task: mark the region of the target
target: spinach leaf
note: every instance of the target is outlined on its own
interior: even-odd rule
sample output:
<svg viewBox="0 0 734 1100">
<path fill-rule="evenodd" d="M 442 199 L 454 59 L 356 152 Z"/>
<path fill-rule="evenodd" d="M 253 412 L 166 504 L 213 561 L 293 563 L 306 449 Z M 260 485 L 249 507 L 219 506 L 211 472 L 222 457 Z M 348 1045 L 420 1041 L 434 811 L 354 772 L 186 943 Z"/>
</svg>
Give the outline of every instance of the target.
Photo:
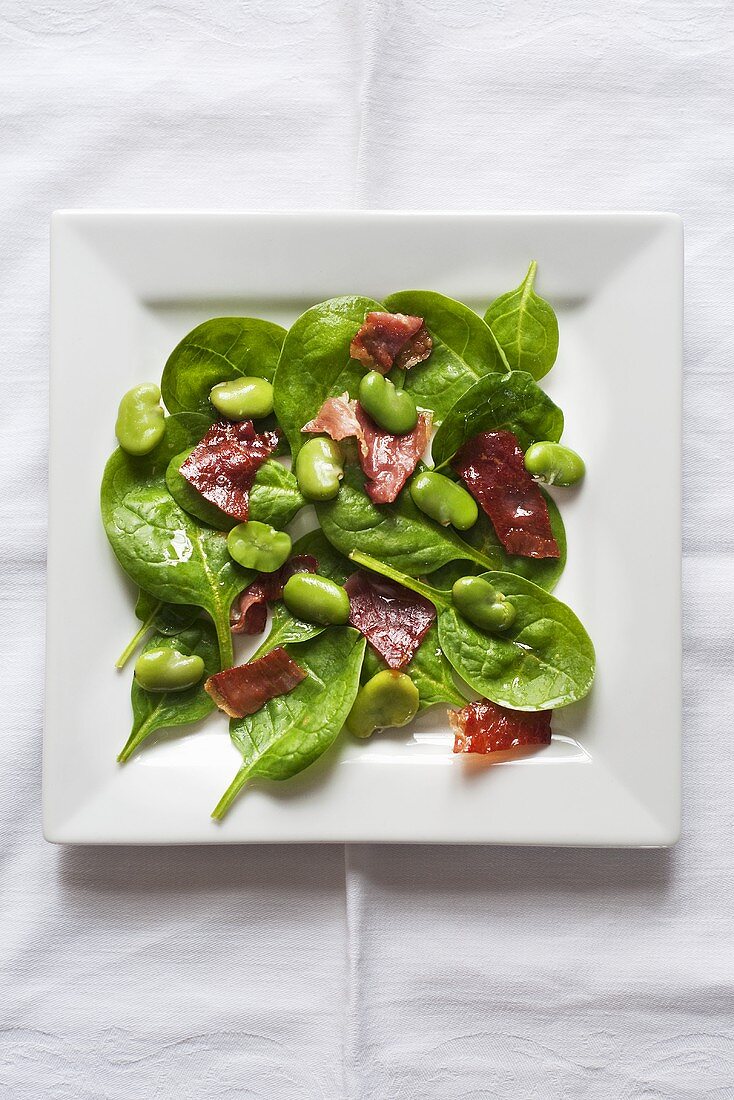
<svg viewBox="0 0 734 1100">
<path fill-rule="evenodd" d="M 231 722 L 230 731 L 233 742 L 242 754 L 244 763 L 213 812 L 213 818 L 221 819 L 248 780 L 255 776 L 275 780 L 283 780 L 293 776 L 310 765 L 330 747 L 340 732 L 357 693 L 366 640 L 352 627 L 330 627 L 317 637 L 288 647 L 289 654 L 308 674 L 291 693 L 273 698 L 254 714 Z"/>
<path fill-rule="evenodd" d="M 284 646 L 308 640 L 317 636 L 327 629 L 325 626 L 304 621 L 296 618 L 281 601 L 273 606 L 270 630 L 266 638 L 254 654 L 252 659 L 262 656 L 277 646 Z"/>
<path fill-rule="evenodd" d="M 559 510 L 554 500 L 545 490 L 541 489 L 548 507 L 551 529 L 560 550 L 560 558 L 536 559 L 507 553 L 497 537 L 495 530 L 488 516 L 480 510 L 478 522 L 464 534 L 464 538 L 488 560 L 492 561 L 494 570 L 513 573 L 523 577 L 549 592 L 554 589 L 564 570 L 567 558 L 567 542 L 564 524 Z M 435 583 L 433 575 L 431 583 Z"/>
<path fill-rule="evenodd" d="M 256 575 L 239 567 L 229 556 L 225 534 L 202 525 L 181 509 L 168 492 L 165 481 L 165 471 L 172 455 L 156 448 L 147 461 L 133 458 L 119 449 L 108 460 L 102 481 L 101 504 L 103 523 L 112 548 L 123 569 L 138 586 L 165 603 L 194 604 L 209 612 L 214 621 L 219 640 L 222 667 L 230 667 L 233 659 L 229 617 L 232 600 Z M 175 454 L 183 450 L 179 436 L 183 425 L 179 424 L 168 430 L 163 442 L 176 446 Z M 176 421 L 176 417 L 169 417 L 166 422 Z"/>
<path fill-rule="evenodd" d="M 161 387 L 164 402 L 170 413 L 193 412 L 204 414 L 211 422 L 215 417 L 215 412 L 209 401 L 209 394 L 215 384 L 242 376 L 255 376 L 273 379 L 285 332 L 280 326 L 264 320 L 244 317 L 221 317 L 205 321 L 186 335 L 169 356 L 163 372 Z"/>
<path fill-rule="evenodd" d="M 490 326 L 512 369 L 526 371 L 536 379 L 542 378 L 554 365 L 558 351 L 559 335 L 557 318 L 551 306 L 533 291 L 538 264 L 533 260 L 523 281 L 518 288 L 497 298 L 489 307 L 485 315 L 485 323 Z"/>
<path fill-rule="evenodd" d="M 375 506 L 363 491 L 364 477 L 356 467 L 348 467 L 338 495 L 333 501 L 316 504 L 316 511 L 324 533 L 335 548 L 347 556 L 355 546 L 413 576 L 429 573 L 447 562 L 459 559 L 474 561 L 486 568 L 492 568 L 493 562 L 450 530 L 433 522 L 415 507 L 407 489 L 403 490 L 394 504 Z"/>
<path fill-rule="evenodd" d="M 200 614 L 200 609 L 195 606 L 166 604 L 140 589 L 135 608 L 135 616 L 143 623 L 115 663 L 116 669 L 122 669 L 147 633 L 152 629 L 167 636 L 172 636 L 189 627 Z"/>
<path fill-rule="evenodd" d="M 538 440 L 560 441 L 564 422 L 563 413 L 537 385 L 530 374 L 522 371 L 513 371 L 505 375 L 493 374 L 487 375 L 465 391 L 449 411 L 433 439 L 432 448 L 433 461 L 438 468 L 447 464 L 465 442 L 482 431 L 508 430 L 515 434 L 523 451 Z"/>
<path fill-rule="evenodd" d="M 118 757 L 118 762 L 125 762 L 146 739 L 157 730 L 184 725 L 203 718 L 216 708 L 213 701 L 203 688 L 206 678 L 220 670 L 218 642 L 215 630 L 211 622 L 200 617 L 196 623 L 175 636 L 156 633 L 149 640 L 144 649 L 173 648 L 187 655 L 199 655 L 204 662 L 205 670 L 202 680 L 196 685 L 183 692 L 152 693 L 144 691 L 134 679 L 131 694 L 133 714 L 133 724 L 129 738 Z"/>
<path fill-rule="evenodd" d="M 343 295 L 314 306 L 297 319 L 288 332 L 284 342 L 274 380 L 274 407 L 279 424 L 287 436 L 294 459 L 304 440 L 301 431 L 302 426 L 315 417 L 325 399 L 347 391 L 354 397 L 365 369 L 350 357 L 350 343 L 363 322 L 367 312 L 381 309 L 380 304 L 370 298 Z"/>
<path fill-rule="evenodd" d="M 463 707 L 467 701 L 457 687 L 452 667 L 444 656 L 439 643 L 437 625 L 433 623 L 412 660 L 403 671 L 411 677 L 419 692 L 419 713 L 432 706 L 440 704 Z M 360 681 L 365 682 L 378 672 L 388 667 L 385 663 L 368 644 L 366 648 Z"/>
<path fill-rule="evenodd" d="M 582 699 L 590 690 L 594 677 L 595 657 L 592 642 L 578 618 L 566 605 L 526 579 L 507 572 L 490 572 L 482 575 L 509 599 L 516 609 L 516 618 L 511 627 L 500 635 L 488 635 L 478 630 L 451 607 L 441 612 L 439 618 L 439 638 L 445 655 L 462 678 L 481 695 L 507 707 L 530 711 L 560 708 Z"/>
<path fill-rule="evenodd" d="M 393 294 L 385 300 L 385 309 L 423 317 L 433 341 L 433 349 L 429 359 L 405 372 L 405 386 L 419 406 L 433 410 L 435 423 L 442 421 L 461 395 L 482 377 L 493 372 L 505 373 L 509 368 L 493 333 L 480 317 L 465 305 L 435 292 L 410 290 Z"/>
<path fill-rule="evenodd" d="M 268 458 L 258 470 L 249 497 L 250 519 L 269 524 L 279 530 L 284 529 L 307 502 L 300 491 L 294 474 L 280 463 Z M 166 474 L 166 484 L 171 495 L 181 508 L 202 522 L 219 530 L 229 531 L 240 522 L 227 515 L 201 495 L 180 473 L 180 468 L 194 448 L 190 448 L 171 459 Z"/>
<path fill-rule="evenodd" d="M 501 634 L 489 634 L 476 628 L 457 612 L 446 594 L 359 552 L 352 552 L 353 560 L 422 594 L 432 601 L 439 612 L 438 625 L 439 641 L 444 654 L 460 677 L 482 696 L 509 708 L 531 711 L 560 708 L 582 699 L 591 688 L 594 676 L 595 658 L 593 645 L 583 626 L 570 608 L 530 581 L 511 573 L 496 571 L 480 574 L 511 601 L 517 611 L 513 624 Z"/>
</svg>

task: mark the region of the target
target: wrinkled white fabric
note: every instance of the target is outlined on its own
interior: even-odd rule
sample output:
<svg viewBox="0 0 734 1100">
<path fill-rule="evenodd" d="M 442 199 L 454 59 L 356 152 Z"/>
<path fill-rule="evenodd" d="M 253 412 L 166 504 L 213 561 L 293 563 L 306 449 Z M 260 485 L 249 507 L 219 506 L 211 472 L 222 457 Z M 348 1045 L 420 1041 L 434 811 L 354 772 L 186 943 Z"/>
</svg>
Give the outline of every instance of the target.
<svg viewBox="0 0 734 1100">
<path fill-rule="evenodd" d="M 734 613 L 732 210 L 734 10 L 729 0 L 489 0 L 120 0 L 0 0 L 0 327 L 2 503 L 0 534 L 2 711 L 0 769 L 2 908 L 0 912 L 0 1096 L 20 1100 L 159 1100 L 314 1100 L 437 1100 L 487 1097 L 517 1100 L 728 1100 L 733 1097 L 734 869 L 731 853 L 734 683 L 730 634 Z M 435 848 L 57 849 L 41 840 L 39 781 L 43 658 L 47 352 L 48 218 L 53 207 L 672 209 L 684 215 L 687 237 L 685 436 L 685 816 L 683 841 L 671 852 Z"/>
</svg>

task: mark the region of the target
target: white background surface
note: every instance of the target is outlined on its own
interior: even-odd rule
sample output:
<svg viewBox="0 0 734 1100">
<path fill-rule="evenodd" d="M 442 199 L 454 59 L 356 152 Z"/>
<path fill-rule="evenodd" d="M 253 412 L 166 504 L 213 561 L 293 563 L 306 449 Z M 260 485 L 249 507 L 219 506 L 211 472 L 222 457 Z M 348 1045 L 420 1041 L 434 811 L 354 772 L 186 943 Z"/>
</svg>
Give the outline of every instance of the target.
<svg viewBox="0 0 734 1100">
<path fill-rule="evenodd" d="M 733 939 L 731 643 L 734 518 L 732 511 L 732 129 L 734 12 L 727 0 L 486 3 L 184 2 L 2 0 L 0 4 L 0 248 L 3 502 L 0 547 L 3 598 L 0 802 L 2 849 L 0 1095 L 16 1098 L 370 1100 L 459 1097 L 728 1100 L 734 1093 L 732 1033 Z M 223 207 L 670 208 L 685 216 L 688 256 L 685 427 L 685 811 L 683 840 L 674 851 L 614 852 L 452 848 L 54 849 L 41 840 L 39 782 L 44 603 L 48 213 L 57 206 Z M 634 624 L 635 653 L 644 659 L 644 624 Z"/>
</svg>

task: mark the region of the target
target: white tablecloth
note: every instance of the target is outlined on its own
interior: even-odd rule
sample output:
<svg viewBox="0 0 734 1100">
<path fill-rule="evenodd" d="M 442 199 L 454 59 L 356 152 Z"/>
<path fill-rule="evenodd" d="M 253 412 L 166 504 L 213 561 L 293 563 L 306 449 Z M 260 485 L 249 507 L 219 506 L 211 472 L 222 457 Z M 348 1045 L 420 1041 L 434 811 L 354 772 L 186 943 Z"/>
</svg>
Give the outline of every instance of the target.
<svg viewBox="0 0 734 1100">
<path fill-rule="evenodd" d="M 0 343 L 3 503 L 0 531 L 2 714 L 0 768 L 2 903 L 0 914 L 0 1095 L 15 1100 L 209 1100 L 398 1100 L 464 1098 L 651 1100 L 733 1098 L 734 874 L 732 855 L 734 545 L 732 395 L 734 359 L 733 198 L 734 10 L 730 0 L 361 0 L 0 0 Z M 687 354 L 685 404 L 685 817 L 683 840 L 674 851 L 581 851 L 435 848 L 55 849 L 41 839 L 39 780 L 43 659 L 47 352 L 48 217 L 52 208 L 69 206 L 257 208 L 350 207 L 517 209 L 673 209 L 684 215 L 687 234 Z M 644 622 L 633 635 L 644 652 Z"/>
</svg>

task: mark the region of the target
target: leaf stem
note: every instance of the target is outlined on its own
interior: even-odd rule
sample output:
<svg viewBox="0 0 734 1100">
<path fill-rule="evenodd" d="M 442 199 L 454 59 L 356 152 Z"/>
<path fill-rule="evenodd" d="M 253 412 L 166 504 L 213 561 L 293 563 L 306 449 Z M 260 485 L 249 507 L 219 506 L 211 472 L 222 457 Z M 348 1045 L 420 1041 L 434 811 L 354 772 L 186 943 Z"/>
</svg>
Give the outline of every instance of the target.
<svg viewBox="0 0 734 1100">
<path fill-rule="evenodd" d="M 234 657 L 232 636 L 228 613 L 224 618 L 219 614 L 214 620 L 220 652 L 220 665 L 222 670 L 228 669 L 232 667 L 234 663 Z"/>
<path fill-rule="evenodd" d="M 115 663 L 115 668 L 119 670 L 123 668 L 150 628 L 160 607 L 159 603 L 153 612 L 141 626 L 120 655 Z"/>
<path fill-rule="evenodd" d="M 358 551 L 352 551 L 349 555 L 350 559 L 370 570 L 384 576 L 425 597 L 439 609 L 445 609 L 451 606 L 444 593 L 414 578 L 409 577 L 394 569 L 390 566 Z"/>
<path fill-rule="evenodd" d="M 216 820 L 221 821 L 235 800 L 247 781 L 249 773 L 249 767 L 242 767 L 237 773 L 233 780 L 222 796 L 212 812 L 211 817 Z"/>
</svg>

